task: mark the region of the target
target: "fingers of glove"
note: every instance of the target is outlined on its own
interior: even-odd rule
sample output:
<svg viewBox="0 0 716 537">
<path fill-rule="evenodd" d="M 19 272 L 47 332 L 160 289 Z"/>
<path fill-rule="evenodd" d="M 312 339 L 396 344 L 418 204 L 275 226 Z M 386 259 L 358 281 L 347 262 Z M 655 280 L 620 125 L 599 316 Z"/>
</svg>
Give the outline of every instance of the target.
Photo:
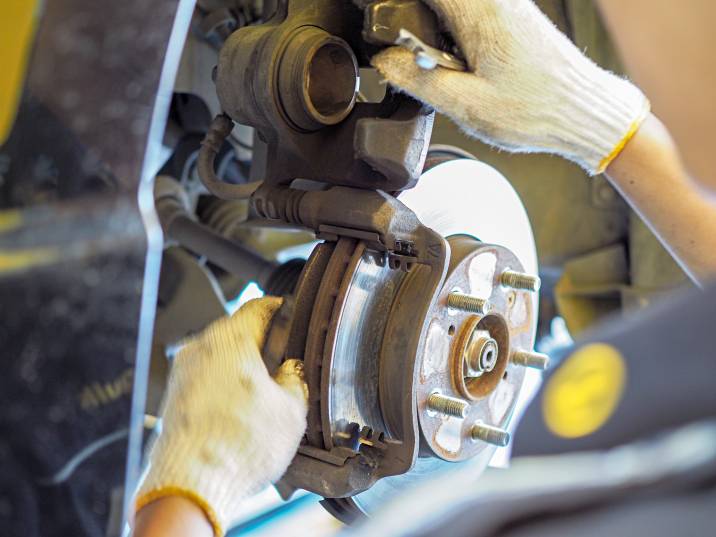
<svg viewBox="0 0 716 537">
<path fill-rule="evenodd" d="M 275 313 L 282 305 L 283 299 L 279 297 L 266 297 L 252 300 L 243 305 L 228 321 L 230 328 L 235 335 L 241 338 L 248 338 L 255 343 L 259 350 L 263 348 L 268 329 Z"/>
<path fill-rule="evenodd" d="M 497 22 L 499 11 L 499 7 L 494 0 L 423 0 L 437 14 L 444 26 L 450 33 L 461 50 L 472 70 L 477 68 L 482 43 L 494 42 L 498 38 L 495 34 L 500 26 Z"/>
<path fill-rule="evenodd" d="M 304 365 L 301 360 L 289 359 L 282 364 L 273 379 L 287 392 L 295 399 L 305 405 L 308 399 L 308 388 L 305 380 L 304 369 Z"/>
<path fill-rule="evenodd" d="M 231 317 L 225 317 L 213 322 L 199 336 L 188 341 L 175 360 L 175 368 L 180 364 L 188 371 L 195 373 L 198 368 L 201 377 L 216 377 L 222 369 L 235 371 L 240 370 L 249 377 L 260 375 L 270 378 L 261 357 L 261 352 L 269 325 L 274 314 L 282 303 L 282 298 L 267 297 L 248 302 Z"/>
<path fill-rule="evenodd" d="M 461 115 L 455 109 L 463 109 L 479 96 L 473 95 L 477 79 L 473 74 L 454 71 L 439 67 L 432 70 L 424 70 L 416 64 L 414 55 L 409 51 L 399 47 L 392 47 L 379 53 L 372 58 L 372 64 L 384 78 L 394 85 L 418 99 L 428 103 L 442 112 L 452 115 Z M 466 89 L 471 91 L 465 94 Z"/>
<path fill-rule="evenodd" d="M 477 72 L 481 65 L 496 62 L 509 62 L 520 52 L 533 55 L 535 40 L 539 46 L 540 36 L 546 33 L 556 34 L 554 25 L 541 11 L 532 0 L 424 0 L 438 15 L 457 43 L 473 72 Z"/>
</svg>

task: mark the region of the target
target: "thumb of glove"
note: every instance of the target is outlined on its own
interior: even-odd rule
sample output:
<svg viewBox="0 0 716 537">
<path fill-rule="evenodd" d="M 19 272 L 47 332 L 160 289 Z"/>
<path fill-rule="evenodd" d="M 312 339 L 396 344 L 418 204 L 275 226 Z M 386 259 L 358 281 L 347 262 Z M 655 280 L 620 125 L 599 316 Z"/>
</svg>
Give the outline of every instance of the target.
<svg viewBox="0 0 716 537">
<path fill-rule="evenodd" d="M 288 359 L 281 365 L 274 378 L 275 382 L 280 386 L 303 407 L 307 406 L 308 396 L 308 388 L 305 381 L 304 372 L 304 365 L 301 360 L 293 359 Z"/>
</svg>

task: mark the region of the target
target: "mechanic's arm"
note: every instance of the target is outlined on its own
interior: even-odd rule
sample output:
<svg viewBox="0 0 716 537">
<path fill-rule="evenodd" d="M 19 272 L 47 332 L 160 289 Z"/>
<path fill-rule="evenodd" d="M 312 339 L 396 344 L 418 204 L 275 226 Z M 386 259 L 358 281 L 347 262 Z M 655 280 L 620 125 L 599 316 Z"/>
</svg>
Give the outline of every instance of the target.
<svg viewBox="0 0 716 537">
<path fill-rule="evenodd" d="M 650 103 L 640 90 L 630 82 L 600 68 L 580 52 L 530 0 L 424 0 L 434 9 L 457 42 L 469 66 L 468 72 L 457 72 L 442 68 L 426 71 L 417 66 L 411 53 L 399 48 L 392 48 L 374 57 L 373 64 L 392 83 L 451 117 L 469 134 L 503 149 L 519 152 L 543 152 L 561 155 L 579 164 L 592 176 L 607 171 L 607 175 L 696 282 L 700 283 L 716 272 L 716 240 L 714 208 L 704 201 L 692 184 L 667 133 L 650 111 Z"/>
<path fill-rule="evenodd" d="M 687 167 L 699 182 L 714 189 L 712 194 L 716 194 L 716 113 L 712 89 L 716 86 L 716 63 L 713 58 L 713 52 L 716 48 L 716 34 L 713 27 L 716 20 L 716 3 L 712 0 L 690 0 L 686 2 L 675 2 L 671 0 L 597 0 L 606 23 L 631 76 L 647 94 L 659 118 L 668 126 Z"/>
<path fill-rule="evenodd" d="M 187 343 L 174 360 L 162 411 L 162 431 L 150 452 L 148 473 L 137 495 L 137 512 L 134 524 L 134 537 L 221 536 L 235 522 L 244 500 L 280 478 L 295 454 L 306 427 L 307 392 L 302 373 L 302 361 L 287 360 L 273 379 L 269 376 L 260 354 L 271 318 L 282 302 L 277 297 L 250 301 L 233 316 L 216 321 L 201 334 Z"/>
<path fill-rule="evenodd" d="M 690 178 L 669 133 L 661 122 L 651 114 L 644 122 L 635 136 L 607 168 L 606 173 L 611 182 L 652 230 L 693 281 L 702 284 L 716 275 L 716 208 L 696 186 Z"/>
</svg>

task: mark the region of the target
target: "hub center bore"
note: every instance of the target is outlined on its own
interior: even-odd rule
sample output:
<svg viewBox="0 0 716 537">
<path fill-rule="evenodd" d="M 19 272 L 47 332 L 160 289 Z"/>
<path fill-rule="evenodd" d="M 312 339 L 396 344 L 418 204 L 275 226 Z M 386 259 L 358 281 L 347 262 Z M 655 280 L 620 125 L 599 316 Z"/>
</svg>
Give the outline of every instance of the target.
<svg viewBox="0 0 716 537">
<path fill-rule="evenodd" d="M 473 378 L 481 377 L 483 373 L 492 371 L 496 366 L 499 353 L 499 346 L 496 340 L 491 337 L 489 331 L 475 329 L 472 334 L 469 342 L 463 354 L 464 368 L 464 376 Z"/>
</svg>

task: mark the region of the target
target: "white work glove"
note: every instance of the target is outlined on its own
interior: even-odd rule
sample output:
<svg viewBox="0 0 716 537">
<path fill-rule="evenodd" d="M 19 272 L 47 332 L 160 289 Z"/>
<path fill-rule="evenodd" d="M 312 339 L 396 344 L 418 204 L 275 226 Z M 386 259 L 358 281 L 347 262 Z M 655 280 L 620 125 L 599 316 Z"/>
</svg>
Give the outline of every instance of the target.
<svg viewBox="0 0 716 537">
<path fill-rule="evenodd" d="M 439 67 L 431 71 L 418 67 L 411 52 L 396 46 L 373 57 L 373 65 L 391 83 L 449 116 L 470 134 L 490 144 L 515 152 L 544 152 L 558 154 L 578 163 L 591 174 L 601 173 L 626 145 L 649 113 L 649 102 L 639 89 L 626 80 L 604 70 L 583 55 L 530 0 L 424 0 L 437 14 L 463 53 L 468 65 L 468 72 L 458 72 Z"/>
<path fill-rule="evenodd" d="M 302 361 L 286 360 L 274 379 L 269 376 L 260 354 L 271 318 L 282 302 L 277 298 L 265 298 L 247 303 L 235 315 L 214 322 L 202 333 L 188 342 L 174 360 L 162 411 L 162 432 L 150 452 L 150 468 L 137 496 L 136 510 L 161 497 L 178 495 L 188 498 L 204 509 L 217 535 L 222 535 L 232 524 L 243 500 L 280 478 L 294 457 L 306 427 L 307 389 L 303 379 Z"/>
</svg>

